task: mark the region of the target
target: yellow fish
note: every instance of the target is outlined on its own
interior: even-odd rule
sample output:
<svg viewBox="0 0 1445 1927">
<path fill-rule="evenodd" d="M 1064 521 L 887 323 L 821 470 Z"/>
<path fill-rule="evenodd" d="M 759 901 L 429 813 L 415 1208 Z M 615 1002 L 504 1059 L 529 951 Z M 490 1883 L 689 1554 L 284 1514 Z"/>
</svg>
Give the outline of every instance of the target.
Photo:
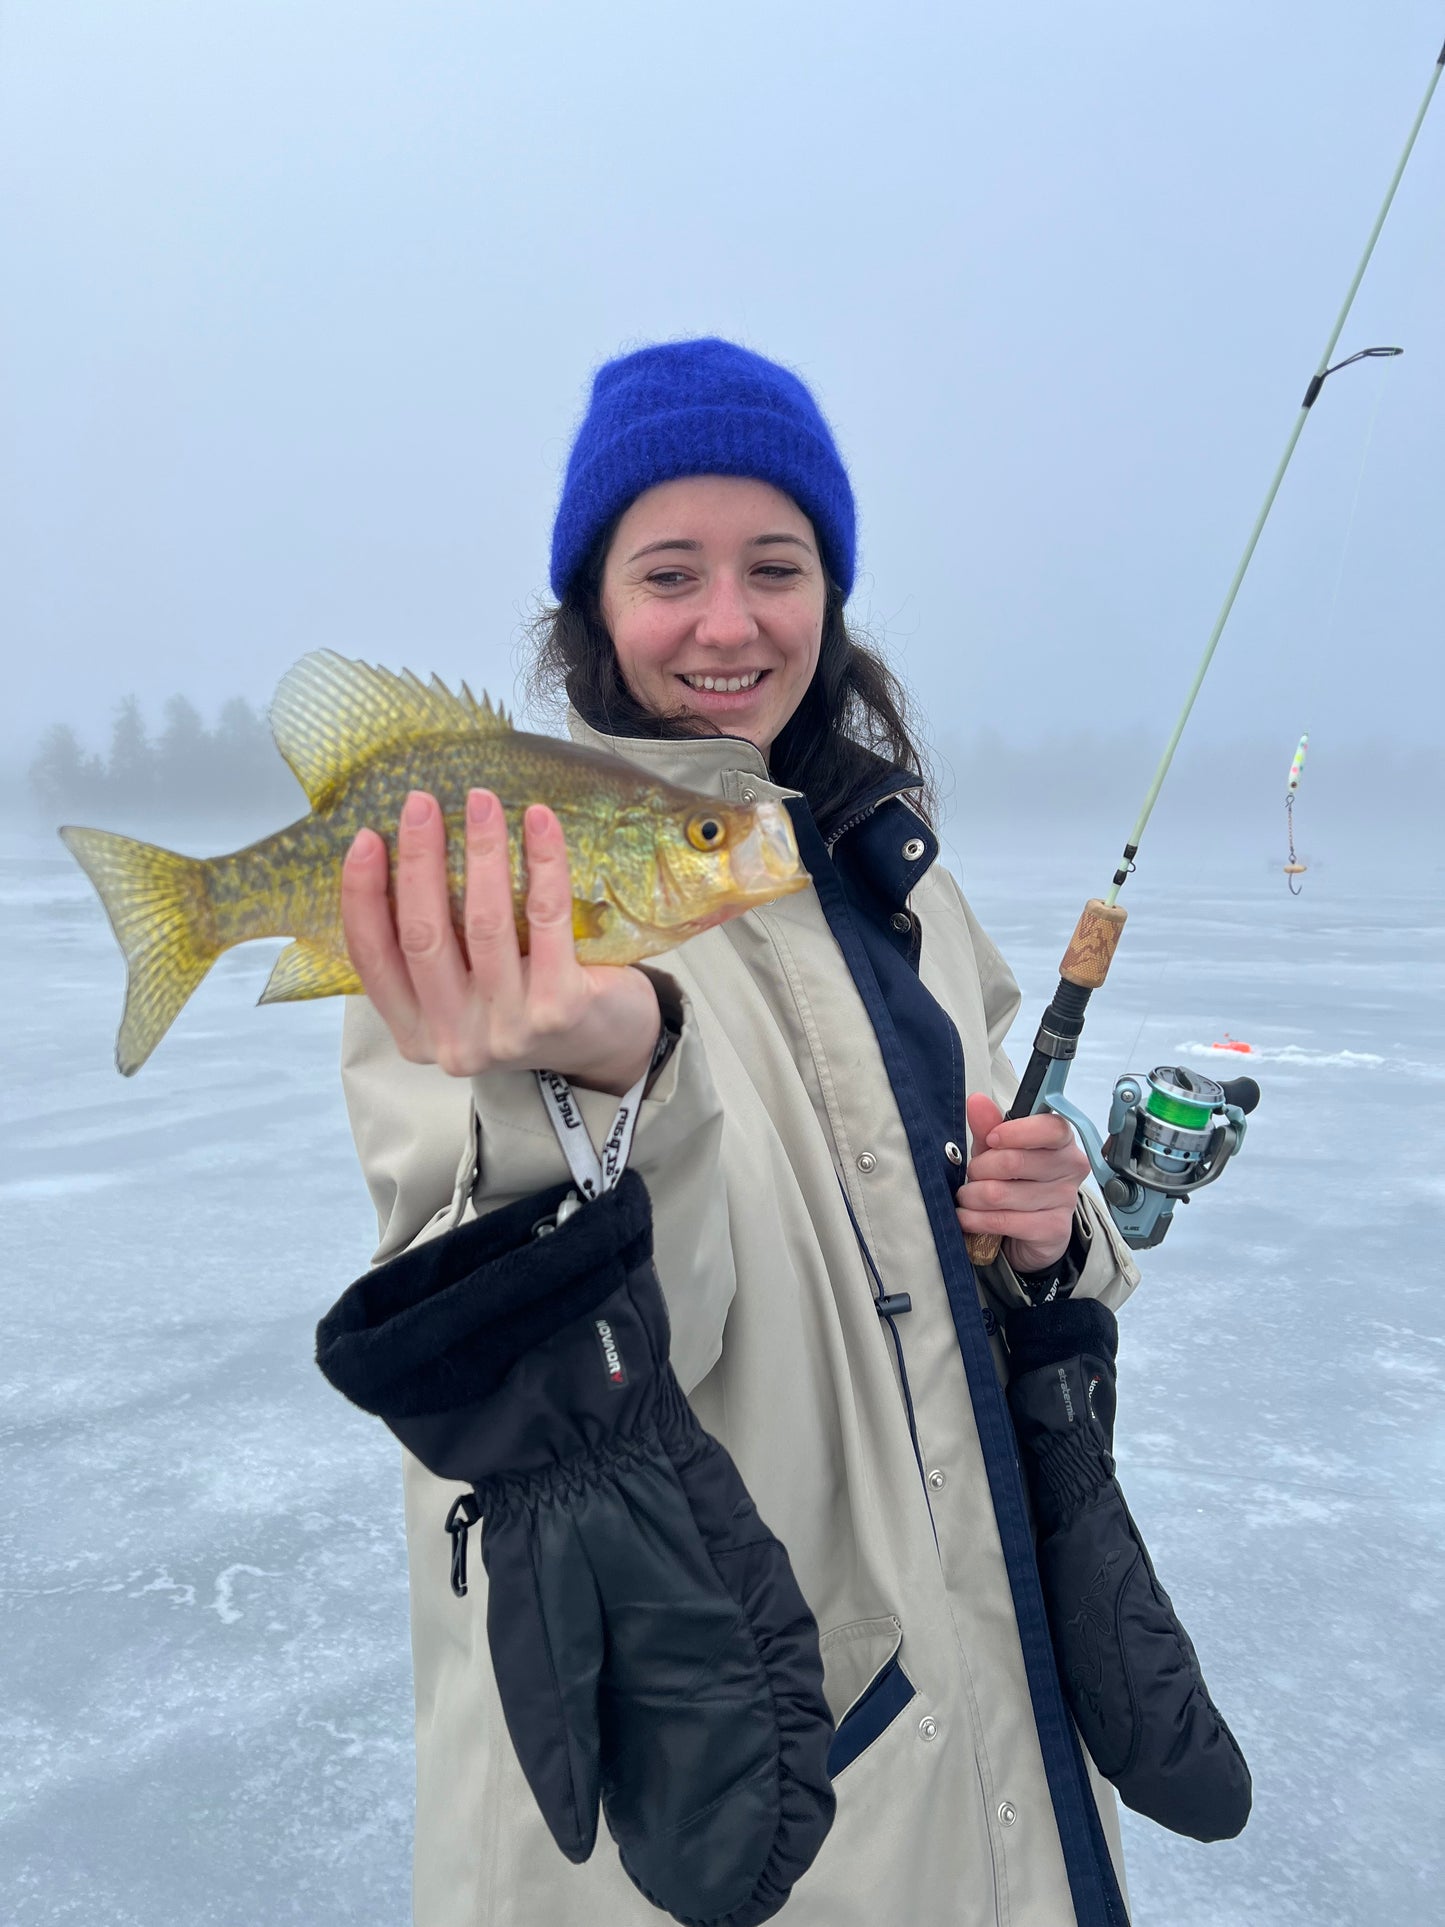
<svg viewBox="0 0 1445 1927">
<path fill-rule="evenodd" d="M 445 814 L 452 917 L 460 932 L 464 873 L 464 809 L 469 788 L 491 788 L 502 801 L 511 838 L 514 911 L 522 944 L 526 945 L 521 819 L 528 804 L 544 803 L 558 813 L 570 855 L 576 949 L 582 963 L 622 965 L 655 955 L 728 918 L 807 886 L 790 819 L 780 803 L 730 804 L 664 783 L 622 760 L 548 737 L 520 732 L 485 698 L 320 651 L 306 656 L 284 677 L 270 711 L 273 737 L 311 802 L 311 814 L 269 837 L 228 855 L 198 860 L 101 830 L 65 826 L 59 833 L 99 893 L 127 963 L 126 1003 L 117 1042 L 117 1067 L 130 1076 L 145 1062 L 220 952 L 251 939 L 290 935 L 258 1001 L 268 1003 L 361 993 L 346 950 L 340 914 L 341 863 L 357 831 L 369 825 L 394 845 L 394 828 L 408 790 L 429 790 Z"/>
</svg>

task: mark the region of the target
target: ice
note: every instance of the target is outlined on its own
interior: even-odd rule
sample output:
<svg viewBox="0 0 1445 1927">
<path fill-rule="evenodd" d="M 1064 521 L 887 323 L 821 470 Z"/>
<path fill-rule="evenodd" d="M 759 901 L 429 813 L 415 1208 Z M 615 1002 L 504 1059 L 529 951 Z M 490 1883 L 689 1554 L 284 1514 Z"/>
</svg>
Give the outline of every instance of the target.
<svg viewBox="0 0 1445 1927">
<path fill-rule="evenodd" d="M 1175 1046 L 1175 1054 L 1216 1058 L 1232 1063 L 1243 1073 L 1248 1073 L 1249 1065 L 1243 1058 L 1268 1063 L 1341 1068 L 1378 1069 L 1385 1067 L 1386 1059 L 1375 1053 L 1346 1050 L 1324 1051 L 1293 1044 L 1253 1044 L 1245 1054 L 1227 1044 L 1185 1041 Z M 1424 1072 L 1427 1067 L 1415 1066 L 1411 1071 Z"/>
<path fill-rule="evenodd" d="M 388 1435 L 328 1389 L 311 1363 L 314 1321 L 369 1257 L 374 1220 L 355 1166 L 336 1077 L 338 1003 L 254 1009 L 276 945 L 226 956 L 137 1079 L 113 1069 L 123 969 L 90 888 L 58 845 L 13 835 L 0 846 L 0 982 L 6 1015 L 0 1412 L 5 1668 L 0 1723 L 0 1852 L 7 1922 L 101 1927 L 396 1926 L 408 1917 L 412 1735 L 399 1465 Z M 1122 1318 L 1119 1450 L 1124 1487 L 1256 1777 L 1256 1813 L 1240 1841 L 1204 1848 L 1125 1816 L 1131 1894 L 1139 1927 L 1412 1927 L 1439 1919 L 1445 1806 L 1445 1670 L 1440 1663 L 1445 1527 L 1445 1191 L 1439 1083 L 1445 1066 L 1445 913 L 1438 876 L 1334 865 L 1292 900 L 1279 877 L 1189 859 L 1146 868 L 1110 985 L 1095 1001 L 1071 1093 L 1102 1121 L 1114 1077 L 1176 1059 L 1263 1085 L 1244 1149 L 1216 1188 L 1185 1208 Z M 994 854 L 962 865 L 966 889 L 1026 991 L 1013 1048 L 1024 1049 L 1092 872 L 1051 856 Z M 1254 1059 L 1210 1049 L 1226 1032 L 1256 1045 Z"/>
</svg>

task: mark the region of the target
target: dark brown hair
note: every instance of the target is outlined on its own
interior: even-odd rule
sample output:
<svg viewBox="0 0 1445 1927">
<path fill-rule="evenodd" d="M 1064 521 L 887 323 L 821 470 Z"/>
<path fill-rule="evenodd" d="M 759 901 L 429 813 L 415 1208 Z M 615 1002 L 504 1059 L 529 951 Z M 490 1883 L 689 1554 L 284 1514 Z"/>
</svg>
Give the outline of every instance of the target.
<svg viewBox="0 0 1445 1927">
<path fill-rule="evenodd" d="M 768 764 L 772 780 L 804 794 L 824 835 L 845 817 L 853 801 L 889 767 L 901 767 L 918 778 L 914 804 L 931 824 L 937 801 L 931 771 L 918 742 L 908 693 L 878 651 L 847 629 L 841 592 L 829 583 L 818 664 L 800 704 L 771 747 Z M 710 733 L 706 721 L 686 714 L 658 715 L 642 705 L 623 679 L 599 603 L 602 568 L 616 522 L 602 536 L 560 603 L 543 609 L 531 625 L 534 654 L 527 678 L 528 696 L 544 706 L 562 692 L 586 722 L 605 734 L 663 739 Z"/>
</svg>

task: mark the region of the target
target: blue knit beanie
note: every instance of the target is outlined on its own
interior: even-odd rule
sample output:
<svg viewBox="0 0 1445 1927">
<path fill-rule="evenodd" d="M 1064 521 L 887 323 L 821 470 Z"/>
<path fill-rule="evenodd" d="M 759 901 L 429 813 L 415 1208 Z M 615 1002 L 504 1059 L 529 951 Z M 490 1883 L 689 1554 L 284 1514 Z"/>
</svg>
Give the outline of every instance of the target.
<svg viewBox="0 0 1445 1927">
<path fill-rule="evenodd" d="M 659 483 L 691 476 L 716 474 L 764 480 L 791 497 L 813 523 L 828 573 L 847 597 L 855 573 L 855 508 L 850 482 L 827 424 L 803 381 L 779 365 L 722 339 L 707 338 L 650 346 L 601 366 L 594 379 L 591 401 L 571 451 L 553 531 L 550 574 L 553 593 L 562 599 L 604 528 L 639 495 Z"/>
</svg>

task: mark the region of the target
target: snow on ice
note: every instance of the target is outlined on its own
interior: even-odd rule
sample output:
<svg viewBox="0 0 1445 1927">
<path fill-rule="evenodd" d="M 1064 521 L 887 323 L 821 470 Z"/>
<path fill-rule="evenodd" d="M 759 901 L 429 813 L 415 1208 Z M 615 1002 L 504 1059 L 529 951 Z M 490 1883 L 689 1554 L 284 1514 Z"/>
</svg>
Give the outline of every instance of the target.
<svg viewBox="0 0 1445 1927">
<path fill-rule="evenodd" d="M 336 1074 L 338 1003 L 254 1009 L 264 959 L 225 957 L 140 1077 L 123 1082 L 112 1067 L 123 969 L 90 888 L 58 846 L 12 835 L 0 848 L 7 1061 L 1 1191 L 6 1255 L 0 1367 L 4 1644 L 0 1811 L 5 1918 L 16 1925 L 251 1927 L 397 1927 L 408 1915 L 412 1737 L 399 1461 L 388 1434 L 332 1394 L 311 1363 L 314 1320 L 369 1259 L 374 1221 L 352 1155 Z M 1203 1848 L 1124 1816 L 1135 1919 L 1177 1927 L 1405 1927 L 1438 1919 L 1445 1841 L 1445 1671 L 1439 1663 L 1445 1516 L 1445 1146 L 1438 1087 L 1445 1061 L 1445 917 L 1438 877 L 1320 874 L 1292 901 L 1277 876 L 1205 877 L 1191 860 L 1187 879 L 1143 879 L 1109 988 L 1096 999 L 1071 1093 L 1102 1119 L 1115 1075 L 1173 1059 L 1224 1064 L 1204 1039 L 1249 1038 L 1264 1094 L 1240 1158 L 1178 1217 L 1121 1320 L 1119 1459 L 1124 1487 L 1256 1777 L 1256 1813 L 1238 1842 Z M 1072 865 L 965 864 L 964 884 L 1025 989 L 1012 1047 L 1024 1051 L 1087 881 Z"/>
</svg>

